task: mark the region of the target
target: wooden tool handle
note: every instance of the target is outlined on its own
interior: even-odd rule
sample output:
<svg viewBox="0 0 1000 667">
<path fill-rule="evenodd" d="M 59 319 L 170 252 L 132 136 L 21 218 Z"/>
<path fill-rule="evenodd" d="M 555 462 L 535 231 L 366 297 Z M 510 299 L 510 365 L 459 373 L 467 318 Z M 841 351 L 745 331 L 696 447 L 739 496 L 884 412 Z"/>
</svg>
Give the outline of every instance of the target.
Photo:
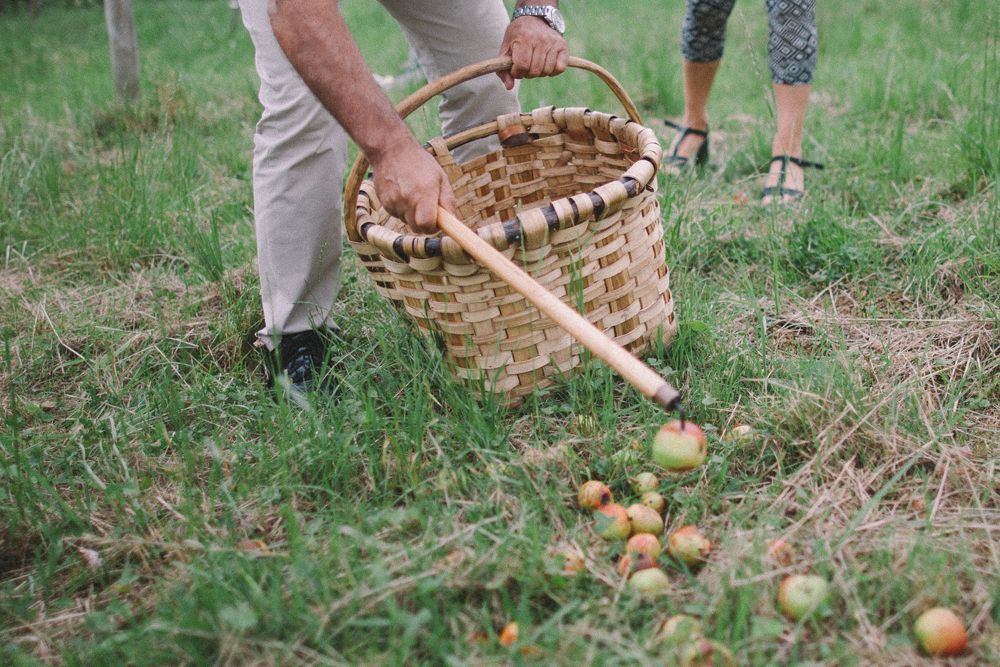
<svg viewBox="0 0 1000 667">
<path fill-rule="evenodd" d="M 451 237 L 470 255 L 520 293 L 541 311 L 557 323 L 585 347 L 615 370 L 646 397 L 658 403 L 667 411 L 679 408 L 679 392 L 649 367 L 618 344 L 578 313 L 536 282 L 532 277 L 498 251 L 445 209 L 438 207 L 438 224 L 444 233 Z"/>
</svg>

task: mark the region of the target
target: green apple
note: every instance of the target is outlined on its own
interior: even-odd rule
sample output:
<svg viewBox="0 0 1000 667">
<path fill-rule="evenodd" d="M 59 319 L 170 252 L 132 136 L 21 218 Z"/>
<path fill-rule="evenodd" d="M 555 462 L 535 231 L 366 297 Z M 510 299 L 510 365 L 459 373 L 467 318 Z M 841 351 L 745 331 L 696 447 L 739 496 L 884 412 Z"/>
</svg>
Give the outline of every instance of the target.
<svg viewBox="0 0 1000 667">
<path fill-rule="evenodd" d="M 828 592 L 828 582 L 823 578 L 816 575 L 792 575 L 785 578 L 780 585 L 778 595 L 778 601 L 781 611 L 789 618 L 797 621 L 812 614 L 826 599 Z"/>
<path fill-rule="evenodd" d="M 640 503 L 649 507 L 656 511 L 658 513 L 662 513 L 665 507 L 665 500 L 662 495 L 655 491 L 643 493 L 640 499 Z"/>
<path fill-rule="evenodd" d="M 663 531 L 663 522 L 658 512 L 645 505 L 636 503 L 630 506 L 627 510 L 627 515 L 631 524 L 631 533 L 634 534 L 646 533 L 654 535 L 660 535 Z"/>
<path fill-rule="evenodd" d="M 676 559 L 683 562 L 690 567 L 704 562 L 709 556 L 711 549 L 711 542 L 701 534 L 696 526 L 689 525 L 677 529 L 668 539 L 668 552 Z"/>
<path fill-rule="evenodd" d="M 670 617 L 662 623 L 657 631 L 656 636 L 657 640 L 677 645 L 689 641 L 703 637 L 703 630 L 700 621 L 694 617 L 682 614 L 678 614 Z"/>
<path fill-rule="evenodd" d="M 633 487 L 636 493 L 643 494 L 643 493 L 655 491 L 658 486 L 659 482 L 658 478 L 652 473 L 644 472 L 637 475 L 632 479 Z"/>
<path fill-rule="evenodd" d="M 690 421 L 686 421 L 682 426 L 680 421 L 673 421 L 662 426 L 653 438 L 652 457 L 655 463 L 669 470 L 676 471 L 683 471 L 690 470 L 702 464 L 707 456 L 707 439 L 702 429 Z"/>
<path fill-rule="evenodd" d="M 749 440 L 753 438 L 754 434 L 753 428 L 751 426 L 744 424 L 739 424 L 734 426 L 723 435 L 722 439 L 727 442 L 737 442 Z"/>
<path fill-rule="evenodd" d="M 669 579 L 665 573 L 658 568 L 653 567 L 644 569 L 634 572 L 628 581 L 628 587 L 633 591 L 643 595 L 661 595 L 666 593 L 669 587 Z"/>
</svg>

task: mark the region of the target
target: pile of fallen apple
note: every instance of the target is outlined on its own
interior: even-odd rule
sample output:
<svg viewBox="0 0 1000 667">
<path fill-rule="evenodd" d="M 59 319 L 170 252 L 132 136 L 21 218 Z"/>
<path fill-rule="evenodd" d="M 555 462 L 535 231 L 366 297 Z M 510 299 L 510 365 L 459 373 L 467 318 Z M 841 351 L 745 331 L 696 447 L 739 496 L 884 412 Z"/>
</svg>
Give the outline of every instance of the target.
<svg viewBox="0 0 1000 667">
<path fill-rule="evenodd" d="M 615 503 L 610 488 L 598 480 L 589 480 L 580 486 L 577 498 L 580 508 L 594 512 L 596 534 L 607 541 L 627 540 L 624 553 L 617 563 L 618 571 L 632 591 L 643 596 L 663 595 L 669 590 L 669 577 L 660 566 L 664 533 L 663 513 L 666 503 L 658 491 L 659 481 L 655 474 L 643 471 L 631 480 L 639 501 L 627 507 Z M 689 471 L 703 464 L 707 455 L 707 439 L 702 429 L 691 422 L 673 421 L 661 427 L 652 441 L 652 460 L 661 468 L 671 472 Z M 684 615 L 678 615 L 666 620 L 657 631 L 658 639 L 679 646 L 682 664 L 736 664 L 727 648 L 704 637 L 698 619 Z M 928 654 L 938 656 L 957 655 L 966 648 L 967 634 L 963 621 L 952 611 L 944 608 L 933 608 L 921 614 L 914 626 L 914 633 L 920 645 Z M 828 596 L 828 583 L 823 577 L 812 574 L 793 574 L 784 578 L 777 591 L 777 604 L 783 614 L 794 622 L 808 619 L 822 607 Z M 700 567 L 710 558 L 712 542 L 695 525 L 685 525 L 671 532 L 666 541 L 667 555 L 690 570 Z M 776 564 L 788 568 L 794 559 L 793 547 L 783 539 L 772 541 L 766 554 Z M 575 574 L 586 569 L 583 561 L 576 553 L 562 553 L 564 574 Z M 725 439 L 753 437 L 749 426 L 738 426 L 725 435 Z"/>
</svg>

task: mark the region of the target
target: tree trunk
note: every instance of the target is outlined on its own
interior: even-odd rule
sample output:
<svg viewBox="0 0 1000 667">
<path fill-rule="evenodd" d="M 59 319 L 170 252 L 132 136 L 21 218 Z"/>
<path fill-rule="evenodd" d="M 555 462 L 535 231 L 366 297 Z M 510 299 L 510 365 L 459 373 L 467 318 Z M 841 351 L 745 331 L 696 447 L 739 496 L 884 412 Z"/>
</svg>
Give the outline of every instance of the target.
<svg viewBox="0 0 1000 667">
<path fill-rule="evenodd" d="M 138 50 L 132 8 L 132 0 L 104 0 L 105 16 L 110 45 L 112 71 L 116 95 L 120 99 L 132 102 L 137 100 L 139 95 L 139 67 Z"/>
</svg>

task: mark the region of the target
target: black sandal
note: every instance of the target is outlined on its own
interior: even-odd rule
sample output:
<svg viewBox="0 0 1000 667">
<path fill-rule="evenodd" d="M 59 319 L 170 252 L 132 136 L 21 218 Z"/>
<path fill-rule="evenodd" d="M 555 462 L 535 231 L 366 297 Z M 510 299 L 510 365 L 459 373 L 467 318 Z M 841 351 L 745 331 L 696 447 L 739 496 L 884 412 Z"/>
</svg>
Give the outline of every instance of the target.
<svg viewBox="0 0 1000 667">
<path fill-rule="evenodd" d="M 697 152 L 693 162 L 693 167 L 701 166 L 707 163 L 709 158 L 709 134 L 707 130 L 701 130 L 676 124 L 668 120 L 663 120 L 666 125 L 678 131 L 680 135 L 675 141 L 675 147 L 673 152 L 664 158 L 665 165 L 673 167 L 676 173 L 680 173 L 692 165 L 689 157 L 677 155 L 677 151 L 687 135 L 699 136 L 704 139 Z"/>
<path fill-rule="evenodd" d="M 781 167 L 777 186 L 771 186 L 763 188 L 761 194 L 761 200 L 769 196 L 773 197 L 777 194 L 777 199 L 772 199 L 772 201 L 782 201 L 785 196 L 791 197 L 794 201 L 800 199 L 804 196 L 804 191 L 793 188 L 784 188 L 787 172 L 787 165 L 789 162 L 801 168 L 809 168 L 824 169 L 824 165 L 820 163 L 803 160 L 789 155 L 772 156 L 770 163 L 781 161 Z"/>
</svg>

